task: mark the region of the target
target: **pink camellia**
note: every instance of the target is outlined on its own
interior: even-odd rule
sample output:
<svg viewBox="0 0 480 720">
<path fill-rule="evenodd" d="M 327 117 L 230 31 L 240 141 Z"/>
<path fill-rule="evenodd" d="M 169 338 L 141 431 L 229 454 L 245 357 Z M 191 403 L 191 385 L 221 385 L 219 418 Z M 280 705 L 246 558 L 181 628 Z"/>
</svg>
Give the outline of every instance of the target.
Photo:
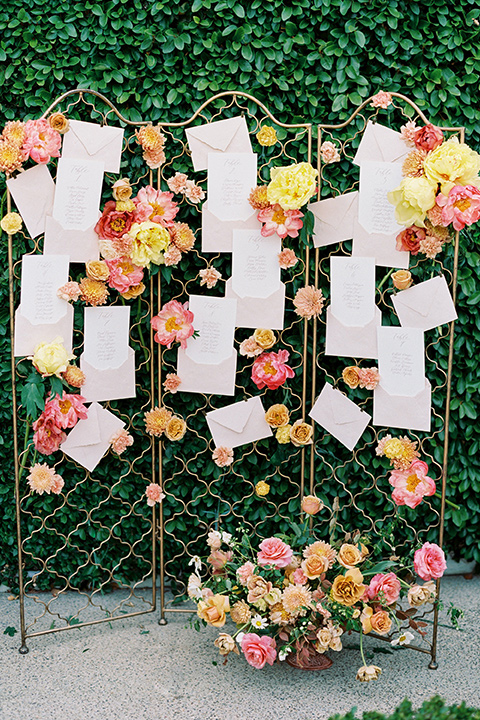
<svg viewBox="0 0 480 720">
<path fill-rule="evenodd" d="M 154 337 L 155 341 L 170 348 L 173 342 L 179 342 L 182 348 L 186 348 L 186 340 L 194 334 L 193 322 L 194 316 L 192 312 L 188 310 L 188 302 L 184 303 L 183 305 L 176 300 L 172 300 L 164 305 L 160 313 L 152 318 L 151 323 L 156 333 Z"/>
<path fill-rule="evenodd" d="M 372 600 L 378 600 L 385 603 L 387 605 L 391 605 L 399 598 L 401 586 L 400 582 L 395 573 L 391 572 L 387 574 L 377 574 L 372 578 L 368 587 L 365 592 L 365 596 Z"/>
<path fill-rule="evenodd" d="M 435 149 L 442 144 L 444 139 L 443 132 L 437 127 L 431 124 L 427 124 L 426 126 L 415 129 L 414 138 L 415 147 L 429 152 Z"/>
<path fill-rule="evenodd" d="M 420 242 L 426 238 L 426 233 L 424 229 L 415 226 L 411 226 L 400 232 L 396 238 L 396 251 L 408 251 L 414 256 L 418 254 Z"/>
<path fill-rule="evenodd" d="M 179 209 L 177 204 L 173 199 L 173 193 L 156 190 L 151 186 L 147 186 L 139 191 L 134 201 L 136 205 L 136 214 L 140 213 L 142 218 L 166 227 L 173 225 L 173 221 Z M 141 222 L 138 218 L 136 222 Z"/>
<path fill-rule="evenodd" d="M 61 136 L 57 131 L 52 128 L 46 119 L 38 119 L 26 121 L 24 128 L 26 135 L 22 146 L 22 150 L 26 158 L 31 157 L 36 163 L 43 164 L 47 164 L 52 157 L 60 157 Z"/>
<path fill-rule="evenodd" d="M 62 398 L 57 394 L 54 399 L 48 400 L 45 404 L 44 414 L 53 417 L 55 423 L 59 428 L 64 429 L 73 428 L 80 419 L 86 419 L 88 416 L 88 411 L 84 404 L 85 398 L 77 394 L 68 394 L 63 391 Z"/>
<path fill-rule="evenodd" d="M 110 275 L 108 279 L 108 286 L 114 288 L 120 293 L 125 293 L 131 287 L 137 285 L 142 281 L 144 272 L 142 268 L 133 264 L 131 260 L 127 257 L 121 257 L 105 261 L 110 271 Z"/>
<path fill-rule="evenodd" d="M 239 580 L 242 585 L 246 585 L 249 578 L 253 573 L 255 569 L 255 565 L 252 562 L 248 561 L 241 566 L 237 569 L 237 575 Z"/>
<path fill-rule="evenodd" d="M 268 565 L 272 565 L 281 568 L 287 567 L 291 562 L 293 555 L 293 551 L 291 547 L 280 539 L 275 537 L 264 539 L 259 547 L 260 551 L 257 555 L 258 564 L 263 566 Z"/>
<path fill-rule="evenodd" d="M 427 582 L 431 580 L 441 578 L 447 566 L 444 552 L 437 544 L 426 542 L 422 547 L 415 552 L 414 559 L 414 568 L 417 575 Z"/>
<path fill-rule="evenodd" d="M 392 498 L 397 505 L 406 505 L 411 508 L 414 508 L 421 503 L 424 496 L 432 496 L 436 490 L 436 486 L 434 480 L 427 476 L 428 470 L 428 465 L 424 462 L 420 460 L 416 460 L 405 470 L 398 469 L 392 471 L 389 480 L 390 484 L 395 488 L 392 494 Z"/>
<path fill-rule="evenodd" d="M 272 666 L 276 658 L 276 643 L 274 639 L 268 636 L 261 637 L 254 633 L 246 633 L 243 637 L 241 643 L 242 650 L 248 663 L 257 669 L 262 669 L 266 663 Z"/>
<path fill-rule="evenodd" d="M 299 231 L 303 225 L 302 217 L 303 213 L 298 210 L 283 210 L 279 204 L 275 204 L 261 209 L 257 215 L 257 219 L 264 224 L 261 230 L 262 236 L 267 237 L 275 233 L 282 239 L 288 236 L 293 238 L 298 237 Z"/>
<path fill-rule="evenodd" d="M 57 451 L 62 443 L 66 440 L 66 433 L 56 424 L 52 414 L 43 412 L 37 420 L 33 424 L 34 435 L 33 437 L 35 449 L 42 454 L 49 455 Z"/>
<path fill-rule="evenodd" d="M 447 227 L 451 222 L 455 230 L 462 230 L 466 225 L 470 225 L 476 222 L 480 219 L 480 191 L 476 186 L 470 185 L 465 186 L 455 185 L 446 197 L 440 192 L 436 198 L 436 204 L 442 208 L 442 223 Z"/>
<path fill-rule="evenodd" d="M 121 212 L 116 210 L 116 202 L 112 200 L 105 204 L 102 214 L 94 228 L 100 239 L 107 240 L 122 239 L 124 235 L 128 233 L 132 225 L 134 216 L 132 212 L 125 211 Z"/>
<path fill-rule="evenodd" d="M 273 390 L 283 385 L 288 378 L 293 378 L 295 374 L 292 368 L 285 364 L 289 357 L 289 352 L 285 350 L 281 350 L 277 352 L 262 353 L 254 362 L 252 368 L 252 379 L 259 389 L 266 387 Z"/>
</svg>

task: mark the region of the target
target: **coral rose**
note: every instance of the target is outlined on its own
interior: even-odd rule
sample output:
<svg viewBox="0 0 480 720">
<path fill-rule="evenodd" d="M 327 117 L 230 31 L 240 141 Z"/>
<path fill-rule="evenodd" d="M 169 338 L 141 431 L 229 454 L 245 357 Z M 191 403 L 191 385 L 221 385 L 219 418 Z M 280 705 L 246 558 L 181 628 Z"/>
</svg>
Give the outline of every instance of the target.
<svg viewBox="0 0 480 720">
<path fill-rule="evenodd" d="M 293 551 L 291 547 L 278 538 L 273 537 L 263 540 L 259 547 L 260 551 L 257 556 L 258 564 L 261 565 L 273 565 L 279 568 L 287 567 L 291 560 L 293 555 Z"/>
<path fill-rule="evenodd" d="M 265 419 L 268 425 L 273 428 L 278 428 L 287 425 L 289 421 L 289 412 L 285 405 L 281 404 L 275 404 L 270 407 L 265 414 Z"/>
<path fill-rule="evenodd" d="M 371 600 L 379 600 L 387 605 L 391 605 L 399 599 L 401 586 L 400 582 L 395 573 L 391 572 L 387 574 L 376 574 L 371 580 L 366 592 L 366 596 Z"/>
<path fill-rule="evenodd" d="M 254 633 L 246 633 L 243 637 L 241 643 L 242 650 L 248 663 L 257 669 L 262 669 L 266 663 L 272 666 L 276 658 L 276 644 L 274 639 L 268 636 L 261 637 Z"/>
<path fill-rule="evenodd" d="M 289 357 L 289 352 L 285 350 L 281 350 L 277 352 L 263 353 L 254 362 L 252 368 L 252 379 L 259 390 L 267 387 L 272 390 L 276 389 L 285 383 L 288 378 L 292 378 L 295 374 L 292 368 L 285 364 Z"/>
<path fill-rule="evenodd" d="M 203 600 L 200 600 L 197 607 L 197 615 L 209 625 L 216 627 L 223 627 L 226 621 L 226 614 L 230 610 L 228 597 L 221 595 L 214 595 Z"/>
<path fill-rule="evenodd" d="M 336 576 L 331 589 L 331 598 L 335 601 L 342 605 L 349 606 L 353 606 L 363 595 L 366 587 L 363 583 L 363 574 L 356 568 L 347 570 L 345 575 Z"/>
<path fill-rule="evenodd" d="M 437 127 L 431 124 L 427 124 L 426 126 L 420 128 L 416 128 L 413 138 L 416 147 L 429 152 L 435 149 L 443 143 L 444 136 L 442 131 Z"/>
<path fill-rule="evenodd" d="M 324 508 L 324 504 L 318 497 L 311 495 L 307 495 L 302 499 L 301 508 L 303 512 L 310 515 L 314 515 Z"/>
<path fill-rule="evenodd" d="M 442 577 L 447 565 L 444 552 L 437 544 L 426 542 L 422 547 L 415 552 L 414 559 L 414 567 L 415 571 L 423 580 L 428 581 Z"/>
<path fill-rule="evenodd" d="M 290 427 L 290 438 L 293 445 L 297 447 L 301 447 L 307 445 L 312 444 L 313 432 L 313 426 L 307 423 L 303 422 L 303 420 L 298 420 Z"/>
</svg>

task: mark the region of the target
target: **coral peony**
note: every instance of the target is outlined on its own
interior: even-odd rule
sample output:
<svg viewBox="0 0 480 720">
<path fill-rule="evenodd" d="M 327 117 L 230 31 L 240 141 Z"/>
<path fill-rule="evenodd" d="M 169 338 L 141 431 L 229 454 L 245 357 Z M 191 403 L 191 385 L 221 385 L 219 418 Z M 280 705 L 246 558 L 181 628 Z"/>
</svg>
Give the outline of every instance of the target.
<svg viewBox="0 0 480 720">
<path fill-rule="evenodd" d="M 424 462 L 420 460 L 415 460 L 406 470 L 393 470 L 389 479 L 390 484 L 395 488 L 392 494 L 392 498 L 397 505 L 406 505 L 411 508 L 417 507 L 421 502 L 424 496 L 432 496 L 436 490 L 436 486 L 434 480 L 427 476 L 428 470 L 428 465 Z"/>
<path fill-rule="evenodd" d="M 293 238 L 298 237 L 299 231 L 303 225 L 302 219 L 303 215 L 299 210 L 283 210 L 279 203 L 260 210 L 257 215 L 257 219 L 264 224 L 261 230 L 262 236 L 267 237 L 275 233 L 282 239 L 288 236 Z"/>
<path fill-rule="evenodd" d="M 272 666 L 276 658 L 276 643 L 274 639 L 268 636 L 261 637 L 254 633 L 247 633 L 243 635 L 241 643 L 242 650 L 248 663 L 257 669 L 262 669 L 266 663 Z"/>
<path fill-rule="evenodd" d="M 52 416 L 56 424 L 59 428 L 66 429 L 73 428 L 80 419 L 86 419 L 88 415 L 88 411 L 84 404 L 85 399 L 81 395 L 73 394 L 68 394 L 63 391 L 61 399 L 58 393 L 54 399 L 48 400 L 45 404 L 44 413 Z"/>
<path fill-rule="evenodd" d="M 451 189 L 447 197 L 441 193 L 437 196 L 436 201 L 437 205 L 442 208 L 442 224 L 446 226 L 452 223 L 454 229 L 458 231 L 476 222 L 480 219 L 480 191 L 476 186 L 472 185 L 463 186 L 461 185 L 455 185 Z"/>
<path fill-rule="evenodd" d="M 101 216 L 95 226 L 95 231 L 101 239 L 107 240 L 111 240 L 115 238 L 122 238 L 124 234 L 128 233 L 132 225 L 134 216 L 132 212 L 119 212 L 116 208 L 116 202 L 110 199 L 105 205 Z"/>
<path fill-rule="evenodd" d="M 35 449 L 42 454 L 49 455 L 57 451 L 62 443 L 66 440 L 66 433 L 56 424 L 53 415 L 42 413 L 38 419 L 34 422 L 32 426 L 34 433 L 33 437 Z"/>
<path fill-rule="evenodd" d="M 441 578 L 447 566 L 444 552 L 437 544 L 426 542 L 422 547 L 415 552 L 414 559 L 414 567 L 415 571 L 424 581 Z"/>
<path fill-rule="evenodd" d="M 152 318 L 151 323 L 156 332 L 154 337 L 155 341 L 170 348 L 173 342 L 179 342 L 182 348 L 186 348 L 186 342 L 194 333 L 193 323 L 194 317 L 193 313 L 188 310 L 188 302 L 184 303 L 183 305 L 176 300 L 171 300 L 163 306 L 159 314 Z"/>
<path fill-rule="evenodd" d="M 151 222 L 158 223 L 165 227 L 173 225 L 173 221 L 178 212 L 178 205 L 173 199 L 173 193 L 156 190 L 151 186 L 147 186 L 144 188 L 140 189 L 134 201 L 138 212 L 142 213 L 141 217 L 145 220 L 149 220 Z"/>
<path fill-rule="evenodd" d="M 279 568 L 286 567 L 290 562 L 293 555 L 293 551 L 291 547 L 278 538 L 273 537 L 263 540 L 259 547 L 260 551 L 257 556 L 258 564 L 261 565 L 273 565 Z"/>
<path fill-rule="evenodd" d="M 408 251 L 414 256 L 418 254 L 420 243 L 426 236 L 426 231 L 423 229 L 415 226 L 411 226 L 400 232 L 396 238 L 396 251 Z"/>
<path fill-rule="evenodd" d="M 105 261 L 110 272 L 108 283 L 109 287 L 116 289 L 119 293 L 124 293 L 133 286 L 137 285 L 142 281 L 144 272 L 142 268 L 133 264 L 127 256 Z"/>
<path fill-rule="evenodd" d="M 52 128 L 49 122 L 45 119 L 40 119 L 36 120 L 30 120 L 25 123 L 25 139 L 22 146 L 22 150 L 26 157 L 31 157 L 36 163 L 43 164 L 48 163 L 51 157 L 60 157 L 61 138 L 60 134 Z"/>
<path fill-rule="evenodd" d="M 252 368 L 252 379 L 258 389 L 262 389 L 266 387 L 273 390 L 284 384 L 288 378 L 294 377 L 295 373 L 286 363 L 289 357 L 289 352 L 285 350 L 281 350 L 276 353 L 275 352 L 263 353 L 254 362 Z"/>
</svg>

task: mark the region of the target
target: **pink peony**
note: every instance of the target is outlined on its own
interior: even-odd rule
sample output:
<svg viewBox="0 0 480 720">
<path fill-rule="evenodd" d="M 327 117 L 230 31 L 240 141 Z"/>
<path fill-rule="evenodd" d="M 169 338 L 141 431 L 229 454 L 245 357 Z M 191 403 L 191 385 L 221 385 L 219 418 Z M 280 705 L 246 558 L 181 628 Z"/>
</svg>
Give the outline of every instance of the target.
<svg viewBox="0 0 480 720">
<path fill-rule="evenodd" d="M 295 267 L 298 262 L 298 258 L 293 250 L 286 248 L 280 252 L 278 256 L 279 260 L 279 264 L 282 269 L 287 269 Z"/>
<path fill-rule="evenodd" d="M 168 247 L 167 251 L 164 254 L 164 262 L 166 266 L 177 266 L 183 256 L 181 252 L 172 242 Z"/>
<path fill-rule="evenodd" d="M 381 90 L 372 97 L 371 106 L 386 109 L 392 104 L 392 96 L 390 92 L 383 91 Z"/>
<path fill-rule="evenodd" d="M 181 378 L 177 374 L 173 373 L 168 373 L 164 382 L 163 385 L 165 392 L 170 392 L 171 394 L 175 394 L 181 384 Z"/>
<path fill-rule="evenodd" d="M 165 498 L 165 494 L 162 491 L 160 485 L 154 483 L 150 483 L 147 487 L 145 492 L 147 499 L 147 504 L 152 507 L 157 503 L 159 503 Z"/>
<path fill-rule="evenodd" d="M 52 128 L 46 119 L 39 119 L 26 121 L 24 128 L 26 135 L 22 147 L 22 151 L 26 158 L 31 157 L 36 163 L 43 164 L 48 163 L 51 157 L 60 157 L 61 136 L 57 131 Z"/>
<path fill-rule="evenodd" d="M 239 581 L 242 585 L 246 585 L 249 578 L 254 572 L 256 566 L 252 562 L 248 561 L 241 566 L 237 569 L 237 574 Z"/>
<path fill-rule="evenodd" d="M 167 184 L 170 191 L 176 194 L 183 192 L 185 188 L 187 180 L 188 180 L 187 175 L 182 173 L 176 172 L 175 175 L 167 180 Z"/>
<path fill-rule="evenodd" d="M 183 191 L 188 200 L 195 204 L 199 203 L 205 197 L 205 193 L 202 188 L 193 181 L 187 180 Z"/>
<path fill-rule="evenodd" d="M 77 301 L 81 293 L 80 287 L 78 282 L 72 281 L 68 281 L 57 290 L 57 296 L 62 299 L 66 301 Z"/>
<path fill-rule="evenodd" d="M 94 228 L 100 239 L 107 240 L 122 239 L 124 235 L 128 233 L 133 222 L 133 212 L 120 212 L 116 210 L 116 202 L 112 200 L 106 203 L 101 216 Z"/>
<path fill-rule="evenodd" d="M 400 232 L 396 238 L 396 251 L 408 251 L 414 256 L 418 254 L 420 243 L 426 236 L 425 230 L 415 226 L 411 226 Z"/>
<path fill-rule="evenodd" d="M 261 637 L 254 633 L 246 633 L 243 637 L 241 643 L 242 650 L 248 663 L 257 669 L 262 669 L 266 663 L 272 666 L 276 658 L 276 643 L 274 639 L 268 636 Z"/>
<path fill-rule="evenodd" d="M 437 127 L 431 124 L 427 124 L 426 126 L 420 128 L 416 128 L 414 135 L 414 142 L 416 147 L 429 152 L 435 149 L 442 144 L 444 139 L 443 132 Z"/>
<path fill-rule="evenodd" d="M 417 575 L 426 581 L 441 578 L 447 566 L 444 552 L 437 544 L 426 542 L 422 547 L 415 552 L 414 559 L 414 568 Z"/>
<path fill-rule="evenodd" d="M 298 231 L 303 227 L 303 221 L 299 218 L 303 218 L 303 213 L 298 210 L 283 210 L 279 204 L 275 204 L 260 210 L 257 215 L 257 219 L 264 224 L 261 230 L 262 236 L 267 237 L 276 233 L 280 238 L 284 238 L 288 236 L 293 238 L 298 237 Z"/>
<path fill-rule="evenodd" d="M 359 387 L 364 388 L 370 390 L 374 390 L 377 386 L 379 382 L 380 378 L 377 368 L 374 367 L 370 368 L 357 368 L 357 372 L 359 381 Z"/>
<path fill-rule="evenodd" d="M 428 469 L 428 465 L 424 462 L 420 460 L 414 460 L 407 470 L 396 470 L 392 471 L 389 479 L 390 484 L 395 488 L 392 494 L 392 498 L 398 506 L 403 505 L 413 508 L 420 504 L 424 496 L 432 496 L 436 490 L 436 486 L 434 480 L 427 476 Z"/>
<path fill-rule="evenodd" d="M 122 257 L 105 261 L 110 271 L 110 275 L 108 279 L 108 286 L 115 289 L 120 293 L 125 293 L 131 287 L 137 285 L 142 281 L 144 272 L 142 268 L 133 264 L 128 257 Z"/>
<path fill-rule="evenodd" d="M 400 582 L 395 573 L 391 572 L 387 574 L 377 574 L 372 578 L 368 587 L 365 592 L 365 596 L 372 600 L 378 600 L 385 603 L 387 605 L 391 605 L 399 598 L 401 586 Z"/>
<path fill-rule="evenodd" d="M 222 468 L 228 466 L 232 464 L 234 460 L 234 456 L 233 449 L 223 446 L 219 446 L 214 450 L 212 454 L 212 458 L 217 466 Z"/>
<path fill-rule="evenodd" d="M 42 454 L 49 455 L 57 451 L 62 443 L 66 440 L 66 433 L 56 424 L 52 414 L 43 412 L 37 420 L 32 425 L 34 432 L 33 440 L 36 450 Z"/>
<path fill-rule="evenodd" d="M 263 353 L 254 361 L 252 368 L 252 379 L 258 389 L 262 389 L 266 387 L 273 390 L 284 384 L 288 378 L 293 378 L 295 374 L 292 368 L 285 364 L 289 357 L 289 352 L 285 350 L 281 350 L 276 353 L 275 352 Z"/>
<path fill-rule="evenodd" d="M 119 455 L 123 453 L 129 446 L 133 445 L 134 440 L 132 436 L 128 432 L 128 431 L 122 428 L 115 433 L 110 439 L 110 444 L 112 449 L 115 453 Z"/>
<path fill-rule="evenodd" d="M 466 225 L 470 225 L 476 222 L 480 219 L 480 191 L 476 186 L 472 185 L 463 186 L 461 185 L 455 185 L 450 191 L 447 197 L 441 193 L 436 197 L 436 204 L 442 208 L 442 222 L 445 227 L 452 223 L 455 230 L 462 230 Z"/>
<path fill-rule="evenodd" d="M 206 285 L 207 288 L 211 289 L 217 284 L 218 280 L 222 278 L 222 274 L 215 268 L 210 266 L 206 268 L 199 271 L 199 275 L 201 279 L 200 286 Z"/>
<path fill-rule="evenodd" d="M 260 551 L 257 556 L 258 564 L 261 565 L 273 565 L 279 568 L 287 567 L 291 562 L 293 555 L 293 551 L 291 547 L 280 539 L 275 537 L 264 539 L 259 547 Z"/>
<path fill-rule="evenodd" d="M 137 207 L 137 212 L 140 213 L 142 218 L 147 214 L 146 220 L 160 224 L 165 227 L 172 226 L 175 217 L 178 211 L 178 207 L 176 202 L 172 200 L 174 193 L 163 192 L 159 190 L 155 190 L 152 186 L 147 186 L 139 191 L 134 201 Z M 136 222 L 141 222 L 137 218 Z"/>
<path fill-rule="evenodd" d="M 193 321 L 194 317 L 193 313 L 188 310 L 188 302 L 184 303 L 183 305 L 176 300 L 171 300 L 163 306 L 159 314 L 152 318 L 151 323 L 156 333 L 154 337 L 155 341 L 170 348 L 173 342 L 179 342 L 182 348 L 186 348 L 186 340 L 194 334 Z"/>
<path fill-rule="evenodd" d="M 84 404 L 85 399 L 81 395 L 73 394 L 66 394 L 64 391 L 61 398 L 57 393 L 55 398 L 46 402 L 44 410 L 42 414 L 52 417 L 58 428 L 64 429 L 73 428 L 80 419 L 86 419 L 88 415 L 88 411 Z"/>
</svg>

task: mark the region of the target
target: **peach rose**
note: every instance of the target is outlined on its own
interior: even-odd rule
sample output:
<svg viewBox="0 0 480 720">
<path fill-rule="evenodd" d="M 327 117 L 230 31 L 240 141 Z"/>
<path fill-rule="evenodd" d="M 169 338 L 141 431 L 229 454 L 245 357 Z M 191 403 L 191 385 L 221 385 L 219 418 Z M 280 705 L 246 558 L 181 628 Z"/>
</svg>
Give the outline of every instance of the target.
<svg viewBox="0 0 480 720">
<path fill-rule="evenodd" d="M 345 368 L 342 372 L 342 377 L 345 383 L 352 389 L 358 388 L 359 381 L 358 368 L 355 366 L 350 366 Z"/>
<path fill-rule="evenodd" d="M 321 575 L 328 570 L 328 559 L 324 557 L 318 555 L 312 554 L 302 561 L 301 566 L 302 571 L 308 579 L 316 579 Z"/>
<path fill-rule="evenodd" d="M 181 418 L 174 416 L 169 421 L 165 429 L 165 434 L 168 439 L 172 441 L 177 441 L 183 438 L 186 432 L 187 427 L 185 421 Z"/>
<path fill-rule="evenodd" d="M 324 508 L 324 503 L 317 497 L 312 495 L 308 495 L 302 499 L 301 508 L 303 512 L 310 515 L 314 515 Z"/>
<path fill-rule="evenodd" d="M 391 276 L 393 285 L 396 289 L 401 290 L 406 289 L 411 286 L 413 282 L 411 272 L 407 270 L 398 270 Z"/>
<path fill-rule="evenodd" d="M 414 567 L 415 571 L 424 581 L 441 578 L 447 566 L 444 552 L 437 544 L 426 542 L 422 547 L 415 552 L 414 559 Z"/>
<path fill-rule="evenodd" d="M 331 589 L 331 595 L 332 599 L 342 605 L 349 606 L 353 606 L 363 595 L 366 587 L 363 583 L 363 574 L 356 568 L 347 570 L 346 575 L 341 575 L 336 577 Z"/>
<path fill-rule="evenodd" d="M 341 547 L 338 553 L 337 558 L 338 562 L 344 567 L 348 569 L 353 567 L 363 560 L 362 555 L 360 550 L 355 545 L 344 543 Z"/>
<path fill-rule="evenodd" d="M 303 422 L 303 418 L 302 420 L 297 420 L 292 426 L 290 430 L 290 439 L 294 446 L 299 447 L 307 445 L 312 444 L 313 428 L 310 424 Z"/>
<path fill-rule="evenodd" d="M 380 635 L 385 635 L 389 633 L 392 625 L 392 622 L 388 612 L 381 610 L 371 615 L 370 622 L 372 630 Z"/>
<path fill-rule="evenodd" d="M 260 551 L 257 556 L 258 565 L 273 565 L 279 568 L 283 568 L 288 566 L 293 556 L 293 551 L 291 547 L 278 538 L 273 537 L 263 540 L 259 547 L 260 547 Z"/>
<path fill-rule="evenodd" d="M 277 339 L 275 334 L 272 330 L 268 329 L 256 329 L 253 335 L 253 337 L 256 342 L 262 349 L 266 350 L 271 348 L 276 343 Z"/>
<path fill-rule="evenodd" d="M 226 614 L 230 610 L 228 597 L 220 595 L 214 595 L 204 600 L 199 601 L 197 608 L 197 615 L 209 625 L 216 627 L 223 627 L 226 621 Z"/>
<path fill-rule="evenodd" d="M 281 404 L 275 404 L 269 408 L 265 414 L 265 419 L 267 423 L 270 427 L 277 428 L 287 425 L 289 421 L 289 412 L 285 405 Z"/>
<path fill-rule="evenodd" d="M 248 591 L 247 600 L 249 603 L 256 604 L 258 601 L 263 599 L 272 590 L 273 586 L 271 582 L 267 582 L 264 578 L 258 575 L 251 575 L 247 581 L 247 587 Z"/>
<path fill-rule="evenodd" d="M 239 655 L 239 650 L 234 639 L 230 635 L 226 633 L 221 633 L 214 642 L 214 646 L 219 649 L 220 655 L 224 656 L 228 655 L 232 651 Z"/>
</svg>

